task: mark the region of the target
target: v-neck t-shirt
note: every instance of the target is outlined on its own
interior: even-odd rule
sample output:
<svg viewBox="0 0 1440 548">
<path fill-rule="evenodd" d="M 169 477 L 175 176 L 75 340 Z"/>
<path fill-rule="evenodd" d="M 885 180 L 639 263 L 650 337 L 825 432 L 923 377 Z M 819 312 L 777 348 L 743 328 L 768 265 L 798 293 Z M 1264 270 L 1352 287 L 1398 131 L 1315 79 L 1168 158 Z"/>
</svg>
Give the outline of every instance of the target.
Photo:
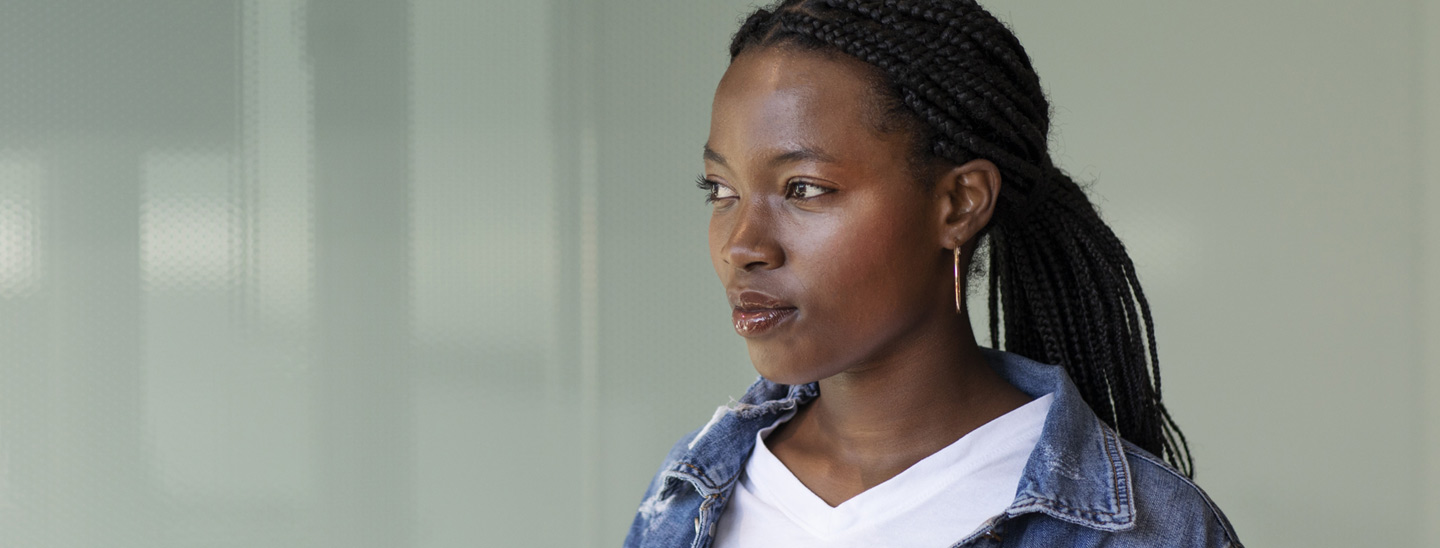
<svg viewBox="0 0 1440 548">
<path fill-rule="evenodd" d="M 1013 502 L 1024 467 L 1039 440 L 1054 395 L 1048 393 L 977 428 L 891 478 L 833 507 L 809 490 L 768 448 L 763 439 L 776 427 L 794 416 L 793 410 L 757 434 L 756 444 L 729 502 L 718 523 L 714 547 L 723 548 L 763 546 L 810 547 L 947 547 L 970 535 L 991 518 L 1003 512 Z"/>
</svg>

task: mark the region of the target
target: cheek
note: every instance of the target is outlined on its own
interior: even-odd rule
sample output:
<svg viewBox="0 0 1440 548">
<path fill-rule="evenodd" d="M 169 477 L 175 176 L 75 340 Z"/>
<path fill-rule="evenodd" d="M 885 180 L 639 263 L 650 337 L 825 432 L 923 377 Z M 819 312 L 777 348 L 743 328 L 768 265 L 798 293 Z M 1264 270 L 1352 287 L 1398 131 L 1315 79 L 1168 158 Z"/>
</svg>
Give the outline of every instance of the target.
<svg viewBox="0 0 1440 548">
<path fill-rule="evenodd" d="M 831 237 L 806 245 L 805 252 L 814 289 L 819 291 L 834 320 L 851 324 L 890 321 L 895 314 L 914 307 L 918 298 L 928 298 L 934 251 L 919 223 L 899 221 L 906 218 L 913 221 L 918 213 L 906 210 L 897 211 L 893 208 L 873 208 L 843 220 L 837 230 L 829 231 Z"/>
<path fill-rule="evenodd" d="M 725 242 L 725 236 L 728 232 L 723 225 L 722 221 L 716 216 L 712 215 L 708 226 L 707 235 L 708 248 L 713 267 L 723 282 L 724 278 L 724 264 L 720 253 L 721 249 Z"/>
</svg>

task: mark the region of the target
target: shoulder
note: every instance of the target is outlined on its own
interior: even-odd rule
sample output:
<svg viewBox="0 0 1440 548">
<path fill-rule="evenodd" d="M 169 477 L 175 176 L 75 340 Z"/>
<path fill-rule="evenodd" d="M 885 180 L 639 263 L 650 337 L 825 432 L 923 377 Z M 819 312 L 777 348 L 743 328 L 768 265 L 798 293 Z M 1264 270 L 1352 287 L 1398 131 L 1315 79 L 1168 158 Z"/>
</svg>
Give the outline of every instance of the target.
<svg viewBox="0 0 1440 548">
<path fill-rule="evenodd" d="M 1128 441 L 1124 441 L 1126 460 L 1129 465 L 1135 501 L 1137 522 L 1134 533 L 1150 536 L 1167 546 L 1198 546 L 1239 547 L 1243 546 L 1222 510 L 1195 482 L 1170 466 L 1161 459 Z"/>
<path fill-rule="evenodd" d="M 1128 508 L 1126 519 L 1104 526 L 1093 523 L 1082 515 L 1064 514 L 1042 511 L 1017 515 L 1012 523 L 1001 526 L 1001 533 L 1010 546 L 1105 546 L 1113 548 L 1163 547 L 1176 548 L 1244 548 L 1222 511 L 1198 485 L 1150 453 L 1122 439 L 1125 465 L 1122 472 L 1105 480 L 1117 482 L 1111 489 L 1120 496 L 1112 501 L 1121 508 Z"/>
</svg>

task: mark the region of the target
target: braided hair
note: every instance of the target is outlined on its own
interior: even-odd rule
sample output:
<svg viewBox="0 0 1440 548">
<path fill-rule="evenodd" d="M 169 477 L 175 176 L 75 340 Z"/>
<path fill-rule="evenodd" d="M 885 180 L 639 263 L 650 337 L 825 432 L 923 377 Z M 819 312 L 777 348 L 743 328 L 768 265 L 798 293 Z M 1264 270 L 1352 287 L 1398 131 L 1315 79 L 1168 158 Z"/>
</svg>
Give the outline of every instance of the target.
<svg viewBox="0 0 1440 548">
<path fill-rule="evenodd" d="M 990 334 L 993 345 L 1041 362 L 1064 365 L 1087 404 L 1107 424 L 1136 445 L 1160 456 L 1187 476 L 1193 476 L 1193 460 L 1184 437 L 1162 403 L 1152 314 L 1124 245 L 1102 219 L 1080 186 L 1054 164 L 1048 152 L 1049 105 L 1027 54 L 1008 27 L 972 0 L 785 0 L 772 7 L 759 9 L 746 18 L 729 45 L 732 60 L 751 47 L 783 47 L 842 53 L 864 61 L 874 68 L 876 105 L 885 121 L 881 131 L 907 130 L 916 145 L 912 165 L 961 164 L 981 157 L 997 165 L 1004 182 L 990 223 L 980 235 L 988 271 Z"/>
</svg>

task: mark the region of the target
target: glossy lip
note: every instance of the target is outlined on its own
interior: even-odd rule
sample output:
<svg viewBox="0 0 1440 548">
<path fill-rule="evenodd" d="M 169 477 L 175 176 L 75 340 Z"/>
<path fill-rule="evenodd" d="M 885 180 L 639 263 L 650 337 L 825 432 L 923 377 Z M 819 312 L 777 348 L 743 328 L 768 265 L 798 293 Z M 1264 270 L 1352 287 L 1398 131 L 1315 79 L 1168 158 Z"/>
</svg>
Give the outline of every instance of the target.
<svg viewBox="0 0 1440 548">
<path fill-rule="evenodd" d="M 729 294 L 729 299 L 733 309 L 732 319 L 736 332 L 743 337 L 755 337 L 770 331 L 795 316 L 799 309 L 782 300 L 759 291 L 748 290 Z"/>
</svg>

